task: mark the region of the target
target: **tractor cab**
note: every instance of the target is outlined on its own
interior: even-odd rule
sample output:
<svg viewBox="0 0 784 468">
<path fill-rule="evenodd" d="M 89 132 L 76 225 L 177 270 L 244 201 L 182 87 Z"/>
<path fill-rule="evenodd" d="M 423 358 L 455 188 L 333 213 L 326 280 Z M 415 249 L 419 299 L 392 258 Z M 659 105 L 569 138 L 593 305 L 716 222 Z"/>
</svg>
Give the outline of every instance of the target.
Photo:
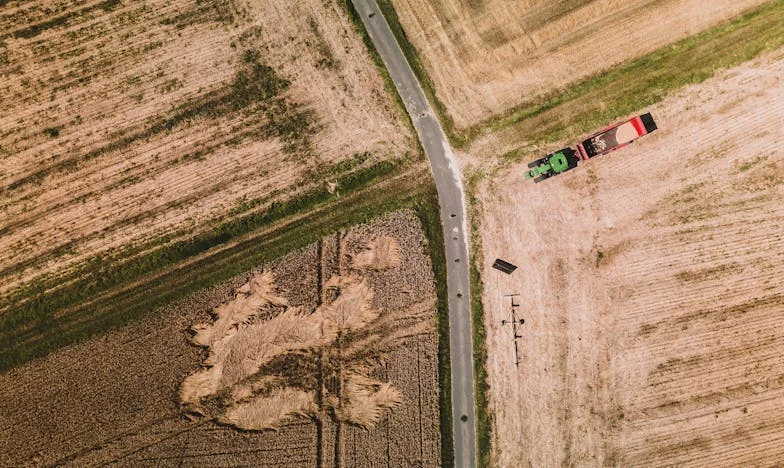
<svg viewBox="0 0 784 468">
<path fill-rule="evenodd" d="M 544 157 L 529 164 L 528 167 L 532 169 L 525 173 L 526 180 L 533 178 L 536 183 L 560 173 L 565 172 L 576 167 L 579 160 L 574 149 L 570 148 L 565 148 L 552 153 Z"/>
</svg>

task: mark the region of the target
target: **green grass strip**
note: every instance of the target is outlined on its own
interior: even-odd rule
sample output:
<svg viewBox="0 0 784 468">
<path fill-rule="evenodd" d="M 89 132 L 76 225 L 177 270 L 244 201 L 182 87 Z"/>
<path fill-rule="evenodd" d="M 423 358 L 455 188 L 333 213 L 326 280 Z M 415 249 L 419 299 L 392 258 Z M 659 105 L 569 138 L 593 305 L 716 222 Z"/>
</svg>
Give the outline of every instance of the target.
<svg viewBox="0 0 784 468">
<path fill-rule="evenodd" d="M 492 437 L 492 416 L 489 410 L 489 386 L 486 365 L 487 360 L 486 333 L 482 298 L 483 286 L 479 266 L 482 256 L 481 240 L 480 235 L 481 203 L 476 197 L 477 185 L 483 176 L 479 173 L 475 173 L 468 177 L 467 192 L 471 214 L 470 274 L 473 354 L 474 368 L 477 451 L 477 466 L 481 468 L 490 467 L 490 461 Z"/>
<path fill-rule="evenodd" d="M 773 0 L 752 11 L 695 35 L 659 49 L 647 55 L 588 79 L 567 89 L 536 101 L 522 104 L 505 116 L 489 120 L 469 130 L 464 138 L 472 139 L 481 134 L 489 133 L 545 115 L 549 117 L 543 125 L 523 126 L 527 140 L 546 142 L 553 142 L 575 132 L 585 132 L 660 101 L 671 91 L 687 85 L 699 83 L 714 75 L 717 70 L 729 68 L 750 60 L 763 52 L 774 50 L 784 45 L 784 0 Z"/>
<path fill-rule="evenodd" d="M 5 304 L 7 312 L 0 317 L 0 371 L 6 370 L 70 344 L 92 337 L 141 317 L 153 309 L 182 297 L 195 290 L 212 286 L 263 262 L 305 245 L 337 229 L 410 204 L 417 191 L 405 186 L 401 192 L 375 186 L 398 169 L 399 165 L 388 160 L 339 178 L 340 196 L 331 194 L 324 189 L 317 189 L 292 200 L 274 204 L 265 211 L 225 223 L 190 240 L 174 243 L 120 265 L 96 263 L 96 270 L 54 293 L 31 290 L 27 296 L 16 296 L 18 304 Z M 245 235 L 279 222 L 282 227 L 260 237 L 241 240 Z M 294 222 L 284 223 L 286 219 L 307 213 L 328 205 L 329 209 Z M 186 267 L 181 267 L 181 263 L 207 253 L 206 257 Z M 229 242 L 239 240 L 238 244 L 227 250 L 216 251 Z M 124 292 L 121 288 L 132 283 L 136 285 Z M 360 197 L 349 197 L 353 193 L 362 191 Z M 151 275 L 162 274 L 160 279 L 150 279 Z"/>
</svg>

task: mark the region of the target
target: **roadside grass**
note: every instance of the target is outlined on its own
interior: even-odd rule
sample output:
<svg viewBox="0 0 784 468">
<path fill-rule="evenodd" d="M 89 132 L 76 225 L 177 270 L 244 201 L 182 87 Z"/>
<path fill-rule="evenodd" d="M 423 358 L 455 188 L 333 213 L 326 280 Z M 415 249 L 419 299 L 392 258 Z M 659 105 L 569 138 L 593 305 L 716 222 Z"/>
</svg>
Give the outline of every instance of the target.
<svg viewBox="0 0 784 468">
<path fill-rule="evenodd" d="M 6 311 L 0 318 L 0 371 L 4 371 L 67 345 L 84 340 L 142 317 L 153 310 L 196 290 L 212 286 L 259 264 L 306 245 L 331 232 L 413 203 L 427 186 L 413 182 L 419 178 L 411 175 L 392 177 L 394 173 L 405 172 L 400 165 L 389 161 L 383 161 L 365 169 L 343 176 L 340 180 L 341 194 L 332 194 L 322 187 L 291 200 L 274 204 L 264 211 L 230 221 L 192 239 L 167 245 L 123 263 L 94 263 L 92 270 L 79 272 L 79 277 L 54 279 L 58 283 L 67 285 L 53 292 L 44 284 L 37 284 L 3 301 L 1 309 Z"/>
<path fill-rule="evenodd" d="M 423 226 L 428 242 L 428 250 L 433 267 L 434 278 L 436 279 L 437 307 L 438 352 L 439 372 L 439 406 L 441 445 L 441 467 L 454 467 L 454 457 L 452 433 L 451 378 L 451 372 L 449 338 L 449 315 L 446 276 L 446 263 L 443 230 L 440 217 L 440 208 L 435 187 L 432 184 L 430 190 L 424 194 L 419 202 L 415 206 L 417 214 Z"/>
<path fill-rule="evenodd" d="M 451 374 L 449 339 L 449 314 L 447 298 L 445 249 L 442 224 L 440 218 L 440 207 L 435 186 L 431 184 L 429 190 L 415 206 L 418 216 L 424 227 L 429 244 L 428 248 L 431 258 L 436 285 L 437 301 L 438 358 L 439 368 L 439 409 L 441 444 L 441 467 L 454 467 L 454 455 L 452 431 Z M 413 132 L 413 123 L 397 90 L 391 77 L 367 32 L 358 13 L 350 0 L 344 0 L 340 3 L 346 10 L 356 30 L 361 36 L 365 45 L 385 83 L 387 90 L 394 99 Z M 421 68 L 411 45 L 405 38 L 393 8 L 386 0 L 381 0 L 380 6 L 398 40 L 423 87 L 430 102 L 434 103 L 444 122 L 443 107 L 436 97 L 429 79 Z M 418 139 L 419 158 L 425 159 L 424 152 Z"/>
<path fill-rule="evenodd" d="M 378 53 L 363 24 L 359 14 L 354 7 L 351 0 L 342 0 L 340 3 L 346 11 L 354 26 L 355 30 L 361 37 L 365 46 L 371 57 L 385 84 L 385 87 L 394 100 L 413 132 L 414 130 L 413 123 L 407 111 L 404 103 L 398 92 L 392 79 L 382 59 Z M 421 156 L 424 160 L 424 153 L 418 140 L 417 144 Z"/>
<path fill-rule="evenodd" d="M 448 113 L 444 105 L 437 96 L 434 85 L 424 68 L 416 50 L 409 40 L 400 22 L 396 12 L 390 0 L 376 0 L 379 6 L 406 58 L 421 86 L 428 100 L 437 114 L 442 127 L 452 146 L 459 148 L 464 147 L 468 142 L 461 133 L 456 132 L 454 121 Z"/>
<path fill-rule="evenodd" d="M 481 203 L 476 196 L 478 183 L 482 180 L 483 176 L 482 172 L 474 172 L 467 177 L 466 192 L 469 202 L 470 234 L 470 268 L 473 356 L 474 364 L 475 399 L 477 446 L 477 466 L 481 468 L 489 467 L 492 441 L 492 416 L 489 409 L 489 386 L 486 366 L 487 358 L 486 335 L 483 304 L 482 300 L 483 286 L 480 270 L 482 251 L 480 235 L 481 225 Z"/>
<path fill-rule="evenodd" d="M 468 130 L 462 138 L 470 141 L 481 135 L 509 129 L 525 138 L 528 145 L 502 155 L 503 161 L 519 161 L 521 156 L 534 145 L 551 143 L 601 127 L 614 120 L 661 101 L 669 92 L 687 85 L 699 83 L 713 76 L 718 70 L 733 67 L 750 60 L 764 52 L 774 50 L 784 45 L 784 0 L 773 0 L 752 11 L 695 35 L 659 49 L 649 54 L 589 79 L 567 89 L 538 100 L 522 104 L 503 117 L 491 119 Z"/>
</svg>

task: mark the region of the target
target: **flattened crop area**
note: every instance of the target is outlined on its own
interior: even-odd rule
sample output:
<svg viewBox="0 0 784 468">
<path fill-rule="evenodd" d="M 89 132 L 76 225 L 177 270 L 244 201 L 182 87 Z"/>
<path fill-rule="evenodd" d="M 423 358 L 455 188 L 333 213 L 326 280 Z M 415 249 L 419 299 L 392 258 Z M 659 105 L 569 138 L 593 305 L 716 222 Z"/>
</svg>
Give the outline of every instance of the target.
<svg viewBox="0 0 784 468">
<path fill-rule="evenodd" d="M 699 85 L 684 88 L 650 109 L 660 129 L 629 147 L 580 165 L 577 169 L 538 184 L 523 181 L 524 164 L 517 165 L 491 188 L 484 187 L 482 231 L 484 297 L 493 426 L 493 457 L 498 466 L 621 465 L 676 466 L 759 465 L 784 458 L 784 414 L 779 410 L 784 402 L 784 229 L 784 53 L 781 49 L 744 65 L 723 72 Z M 519 311 L 525 320 L 519 345 L 522 362 L 516 369 L 510 328 L 500 325 L 510 309 L 508 294 L 519 293 Z M 497 256 L 521 266 L 509 277 L 489 267 Z"/>
<path fill-rule="evenodd" d="M 38 279 L 64 278 L 83 268 L 138 256 L 164 245 L 196 234 L 318 187 L 341 191 L 340 177 L 387 160 L 399 160 L 414 152 L 412 135 L 384 88 L 383 81 L 342 6 L 314 0 L 287 4 L 222 0 L 70 1 L 3 2 L 0 16 L 0 196 L 0 296 Z"/>
<path fill-rule="evenodd" d="M 211 290 L 176 303 L 161 313 L 0 375 L 0 466 L 18 466 L 31 464 L 89 466 L 115 463 L 127 466 L 378 466 L 438 466 L 440 461 L 438 346 L 435 324 L 436 297 L 432 269 L 422 228 L 413 211 L 397 211 L 367 224 L 348 229 L 238 277 Z M 352 331 L 343 330 L 336 338 L 280 354 L 264 363 L 261 373 L 236 382 L 240 397 L 225 392 L 203 403 L 197 413 L 180 392 L 189 377 L 206 371 L 207 349 L 193 345 L 191 327 L 221 338 L 227 330 L 216 315 L 249 312 L 244 325 L 266 325 L 280 318 L 288 321 L 286 329 L 268 342 L 256 343 L 270 355 L 269 349 L 313 331 L 311 321 L 322 313 L 345 318 L 372 312 L 376 317 Z M 259 402 L 269 405 L 279 394 L 309 395 L 309 410 L 275 421 L 276 431 L 238 430 L 230 426 L 261 427 L 278 408 L 264 408 L 256 412 L 212 414 L 211 410 L 221 403 L 236 409 Z M 355 381 L 382 382 L 393 387 L 397 403 L 374 424 L 363 423 L 363 395 L 349 395 Z M 349 309 L 334 297 L 335 278 L 362 278 L 363 291 L 372 291 L 370 308 Z M 246 349 L 233 348 L 225 361 L 224 378 L 236 371 Z M 275 306 L 265 309 L 237 309 L 237 297 L 249 304 L 260 296 Z M 278 406 L 289 407 L 299 402 L 285 399 Z M 368 374 L 363 380 L 350 373 L 359 370 Z M 275 316 L 284 302 L 289 311 Z M 291 311 L 303 314 L 293 321 Z M 347 291 L 358 283 L 347 282 Z"/>
<path fill-rule="evenodd" d="M 502 1 L 412 0 L 391 0 L 407 35 L 419 53 L 437 94 L 458 129 L 464 129 L 509 111 L 516 106 L 564 88 L 571 84 L 702 30 L 764 2 L 764 0 L 742 0 L 730 2 L 643 0 L 572 0 L 556 2 L 545 0 Z"/>
</svg>

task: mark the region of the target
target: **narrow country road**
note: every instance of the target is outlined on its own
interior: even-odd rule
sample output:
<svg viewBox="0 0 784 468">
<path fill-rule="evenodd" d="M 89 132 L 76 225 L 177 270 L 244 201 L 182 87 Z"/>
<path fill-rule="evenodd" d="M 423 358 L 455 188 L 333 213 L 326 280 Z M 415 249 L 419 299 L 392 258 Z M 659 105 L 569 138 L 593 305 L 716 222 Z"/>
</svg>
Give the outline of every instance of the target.
<svg viewBox="0 0 784 468">
<path fill-rule="evenodd" d="M 384 62 L 412 120 L 431 167 L 437 188 L 445 241 L 449 314 L 452 402 L 455 467 L 476 467 L 475 418 L 472 337 L 470 305 L 470 292 L 466 213 L 460 172 L 447 139 L 423 91 L 375 0 L 351 0 L 361 19 L 376 49 Z"/>
</svg>

